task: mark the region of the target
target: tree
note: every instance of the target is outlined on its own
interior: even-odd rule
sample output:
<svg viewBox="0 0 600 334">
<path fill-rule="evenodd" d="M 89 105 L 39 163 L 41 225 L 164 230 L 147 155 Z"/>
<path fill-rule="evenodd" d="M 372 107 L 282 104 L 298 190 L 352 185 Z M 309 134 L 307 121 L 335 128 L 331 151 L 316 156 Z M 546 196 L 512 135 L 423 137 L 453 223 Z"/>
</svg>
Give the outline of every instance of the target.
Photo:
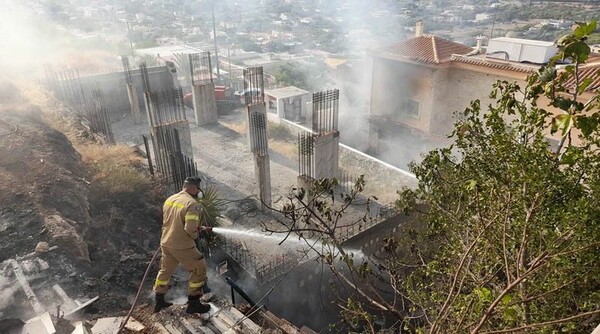
<svg viewBox="0 0 600 334">
<path fill-rule="evenodd" d="M 346 301 L 338 305 L 350 328 L 375 333 L 378 318 L 397 331 L 439 333 L 517 333 L 534 331 L 538 333 L 590 333 L 600 320 L 600 91 L 588 91 L 592 79 L 581 77 L 581 65 L 586 62 L 591 50 L 584 41 L 596 28 L 594 21 L 588 24 L 581 24 L 570 34 L 556 41 L 559 51 L 549 64 L 530 76 L 526 88 L 504 80 L 495 84 L 490 95 L 495 101 L 484 113 L 477 99 L 457 117 L 452 146 L 429 152 L 421 163 L 410 165 L 419 182 L 418 188 L 401 190 L 397 205 L 415 220 L 397 235 L 391 236 L 384 241 L 385 257 L 358 263 L 344 250 L 335 230 L 342 226 L 363 224 L 364 220 L 343 221 L 346 204 L 354 201 L 363 186 L 362 179 L 350 195 L 337 195 L 333 190 L 336 184 L 318 180 L 313 186 L 317 191 L 298 190 L 283 211 L 290 221 L 285 226 L 287 232 L 315 233 L 328 243 L 336 246 L 337 252 L 321 252 L 321 258 L 348 292 Z M 561 139 L 556 147 L 551 147 L 546 137 L 550 133 L 559 133 Z M 562 71 L 555 70 L 558 61 L 571 63 Z M 340 270 L 336 257 L 347 269 Z"/>
<path fill-rule="evenodd" d="M 296 66 L 290 63 L 285 64 L 280 66 L 274 74 L 275 79 L 279 84 L 295 86 L 304 89 L 308 89 L 308 85 L 307 80 L 305 73 Z"/>
<path fill-rule="evenodd" d="M 426 203 L 427 236 L 442 240 L 431 260 L 411 273 L 404 286 L 415 307 L 425 311 L 428 319 L 427 332 L 509 333 L 534 329 L 539 332 L 590 332 L 595 325 L 594 316 L 600 313 L 600 271 L 597 265 L 600 252 L 600 215 L 599 204 L 600 177 L 598 92 L 590 100 L 582 101 L 581 95 L 592 81 L 579 79 L 580 65 L 586 62 L 590 50 L 584 40 L 595 28 L 596 22 L 580 25 L 573 33 L 558 40 L 559 52 L 548 65 L 529 77 L 528 85 L 524 90 L 514 83 L 498 82 L 490 96 L 498 101 L 483 115 L 479 101 L 473 101 L 456 124 L 455 143 L 452 147 L 430 152 L 420 165 L 413 165 L 413 171 L 419 179 L 419 189 L 403 191 L 400 202 L 411 208 L 417 202 Z M 545 133 L 560 131 L 562 139 L 555 150 L 551 150 Z M 548 98 L 551 106 L 563 112 L 555 116 L 537 104 L 542 96 Z M 572 61 L 563 73 L 557 73 L 555 65 L 559 61 Z M 566 86 L 567 80 L 575 80 L 574 90 Z M 572 139 L 579 136 L 578 145 Z"/>
</svg>

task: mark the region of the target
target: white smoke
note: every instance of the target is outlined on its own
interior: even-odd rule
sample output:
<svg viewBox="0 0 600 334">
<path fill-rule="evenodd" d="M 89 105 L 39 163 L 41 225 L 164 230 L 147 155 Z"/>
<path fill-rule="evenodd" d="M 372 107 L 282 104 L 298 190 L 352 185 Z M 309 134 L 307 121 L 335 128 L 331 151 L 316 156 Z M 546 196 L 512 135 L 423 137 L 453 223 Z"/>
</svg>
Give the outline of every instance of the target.
<svg viewBox="0 0 600 334">
<path fill-rule="evenodd" d="M 5 309 L 14 305 L 14 295 L 20 290 L 20 285 L 16 284 L 11 284 L 7 278 L 0 276 L 0 311 Z"/>
</svg>

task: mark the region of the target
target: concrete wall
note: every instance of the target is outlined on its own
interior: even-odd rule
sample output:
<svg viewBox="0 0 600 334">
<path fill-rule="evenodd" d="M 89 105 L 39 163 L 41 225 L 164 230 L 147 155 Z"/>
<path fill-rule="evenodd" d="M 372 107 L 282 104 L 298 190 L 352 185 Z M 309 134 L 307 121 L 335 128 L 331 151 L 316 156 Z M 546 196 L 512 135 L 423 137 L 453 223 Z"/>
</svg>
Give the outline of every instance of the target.
<svg viewBox="0 0 600 334">
<path fill-rule="evenodd" d="M 441 134 L 447 134 L 451 132 L 454 123 L 453 114 L 457 111 L 462 112 L 467 108 L 472 100 L 480 99 L 482 109 L 487 110 L 488 105 L 493 101 L 488 97 L 495 82 L 499 80 L 504 80 L 516 82 L 522 87 L 526 85 L 524 81 L 504 76 L 499 73 L 486 73 L 476 72 L 464 69 L 454 68 L 436 72 L 433 77 L 434 81 L 434 99 L 432 111 L 430 128 L 432 133 Z"/>
<path fill-rule="evenodd" d="M 416 180 L 414 175 L 405 170 L 398 168 L 345 145 L 340 143 L 339 148 L 339 168 L 351 170 L 359 170 L 361 174 L 365 174 L 368 184 L 372 184 L 374 187 L 383 186 L 391 186 L 399 190 L 403 186 L 416 187 Z M 269 114 L 269 121 L 276 121 L 280 124 L 285 125 L 295 136 L 299 133 L 304 132 L 310 132 L 310 129 L 288 121 L 279 119 L 275 115 Z M 395 200 L 396 196 L 394 193 L 391 200 Z"/>
<path fill-rule="evenodd" d="M 275 314 L 288 320 L 298 326 L 306 325 L 314 330 L 319 331 L 326 329 L 329 324 L 339 321 L 339 309 L 331 303 L 337 301 L 346 296 L 343 289 L 327 267 L 312 260 L 308 260 L 292 270 L 275 288 L 268 298 L 267 305 L 268 309 Z M 368 255 L 383 254 L 383 239 L 395 234 L 401 234 L 405 225 L 412 226 L 414 216 L 397 215 L 368 229 L 347 241 L 342 246 L 348 252 L 356 251 L 362 248 L 364 253 Z M 260 297 L 272 287 L 273 283 L 265 283 L 262 288 L 252 292 L 253 296 Z M 340 263 L 338 266 L 343 273 L 345 265 Z M 277 282 L 280 276 L 272 281 Z M 393 320 L 387 325 L 392 325 Z"/>
<path fill-rule="evenodd" d="M 387 118 L 388 120 L 402 124 L 425 131 L 429 130 L 430 119 L 429 117 L 432 106 L 433 74 L 434 70 L 423 66 L 376 58 L 373 64 L 373 82 L 372 86 L 370 115 Z M 418 103 L 418 115 L 409 115 L 407 109 L 407 100 L 411 100 Z"/>
<path fill-rule="evenodd" d="M 125 76 L 124 72 L 114 72 L 83 77 L 82 76 L 81 80 L 85 96 L 89 98 L 93 89 L 98 88 L 102 90 L 104 94 L 108 110 L 111 115 L 116 115 L 120 116 L 125 113 L 129 114 L 131 109 L 125 81 Z M 148 69 L 150 85 L 153 91 L 158 91 L 175 88 L 173 76 L 165 66 L 149 67 Z M 131 70 L 133 85 L 136 91 L 140 105 L 141 110 L 145 110 L 141 77 L 141 72 L 139 69 Z"/>
</svg>

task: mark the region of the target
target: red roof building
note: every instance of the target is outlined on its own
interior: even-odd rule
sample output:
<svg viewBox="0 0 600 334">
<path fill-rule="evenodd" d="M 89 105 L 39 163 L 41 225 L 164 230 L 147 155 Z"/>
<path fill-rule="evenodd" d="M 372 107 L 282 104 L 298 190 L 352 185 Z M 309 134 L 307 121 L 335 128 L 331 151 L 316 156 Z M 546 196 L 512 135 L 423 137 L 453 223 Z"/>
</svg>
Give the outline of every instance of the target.
<svg viewBox="0 0 600 334">
<path fill-rule="evenodd" d="M 463 111 L 474 100 L 479 99 L 483 109 L 492 102 L 489 97 L 492 86 L 498 80 L 514 81 L 525 88 L 528 74 L 538 70 L 556 51 L 556 46 L 552 43 L 522 39 L 502 38 L 492 39 L 487 47 L 490 53 L 486 55 L 486 48 L 478 42 L 478 46 L 474 48 L 435 36 L 422 35 L 423 26 L 418 24 L 415 37 L 383 49 L 371 53 L 373 60 L 373 72 L 369 116 L 369 148 L 376 156 L 385 157 L 397 155 L 394 151 L 402 151 L 411 146 L 422 151 L 438 146 L 447 146 L 449 142 L 447 136 L 453 128 L 455 112 Z M 579 73 L 580 82 L 589 78 L 591 82 L 581 98 L 589 98 L 593 91 L 600 88 L 600 56 L 592 53 L 586 66 L 582 67 Z M 572 78 L 566 85 L 574 86 L 576 82 Z M 397 162 L 387 159 L 389 163 L 405 164 L 406 161 Z"/>
<path fill-rule="evenodd" d="M 421 151 L 438 146 L 446 146 L 449 142 L 447 138 L 453 127 L 455 112 L 464 110 L 472 100 L 479 99 L 485 108 L 491 101 L 488 97 L 494 83 L 498 80 L 509 80 L 524 84 L 528 74 L 539 69 L 541 65 L 507 60 L 513 49 L 486 55 L 481 44 L 474 48 L 435 36 L 422 35 L 422 25 L 418 25 L 415 37 L 383 49 L 371 53 L 373 60 L 373 70 L 369 117 L 369 150 L 380 157 L 390 156 L 390 152 L 403 150 L 413 145 Z M 541 42 L 529 41 L 532 43 L 522 45 L 523 51 L 540 47 Z M 404 165 L 406 161 L 388 161 L 393 163 Z M 527 43 L 528 41 L 515 39 L 514 43 Z M 503 38 L 503 43 L 511 42 L 511 39 Z"/>
</svg>

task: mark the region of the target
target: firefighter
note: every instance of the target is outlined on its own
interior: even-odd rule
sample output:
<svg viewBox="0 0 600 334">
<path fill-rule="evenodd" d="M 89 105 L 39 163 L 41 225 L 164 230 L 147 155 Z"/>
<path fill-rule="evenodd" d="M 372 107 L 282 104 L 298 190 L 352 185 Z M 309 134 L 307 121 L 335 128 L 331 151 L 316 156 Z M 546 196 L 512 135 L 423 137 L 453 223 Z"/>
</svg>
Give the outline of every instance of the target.
<svg viewBox="0 0 600 334">
<path fill-rule="evenodd" d="M 161 239 L 161 251 L 162 255 L 160 269 L 154 285 L 155 297 L 155 303 L 154 312 L 158 312 L 163 309 L 172 305 L 172 303 L 165 301 L 165 294 L 168 290 L 169 280 L 180 263 L 190 274 L 188 289 L 188 299 L 186 311 L 188 314 L 205 313 L 210 310 L 210 305 L 201 303 L 200 300 L 206 280 L 206 264 L 203 256 L 196 247 L 196 240 L 200 230 L 209 231 L 213 228 L 200 226 L 200 206 L 197 200 L 201 181 L 199 177 L 189 177 L 185 179 L 182 191 L 169 197 L 163 205 L 163 223 Z"/>
</svg>

